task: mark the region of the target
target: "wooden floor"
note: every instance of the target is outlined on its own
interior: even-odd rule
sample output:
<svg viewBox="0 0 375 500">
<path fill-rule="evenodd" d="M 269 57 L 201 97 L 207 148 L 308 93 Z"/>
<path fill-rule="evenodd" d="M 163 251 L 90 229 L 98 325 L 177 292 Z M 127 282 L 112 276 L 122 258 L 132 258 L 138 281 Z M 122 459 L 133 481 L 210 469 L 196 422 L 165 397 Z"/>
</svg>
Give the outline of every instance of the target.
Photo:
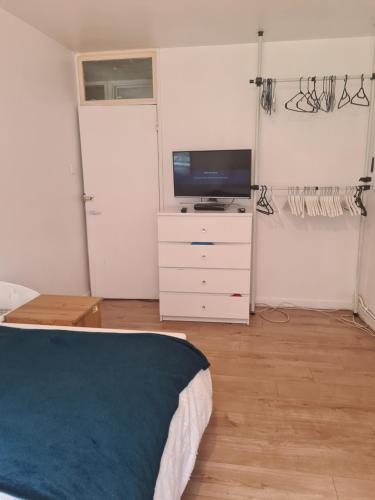
<svg viewBox="0 0 375 500">
<path fill-rule="evenodd" d="M 375 500 L 375 340 L 318 313 L 294 310 L 289 324 L 271 324 L 256 316 L 252 320 L 251 326 L 178 322 L 159 322 L 157 302 L 129 301 L 105 301 L 103 309 L 103 326 L 145 330 L 181 331 L 187 334 L 189 340 L 204 352 L 211 363 L 214 389 L 214 413 L 201 444 L 195 469 L 182 500 L 261 500 Z"/>
</svg>

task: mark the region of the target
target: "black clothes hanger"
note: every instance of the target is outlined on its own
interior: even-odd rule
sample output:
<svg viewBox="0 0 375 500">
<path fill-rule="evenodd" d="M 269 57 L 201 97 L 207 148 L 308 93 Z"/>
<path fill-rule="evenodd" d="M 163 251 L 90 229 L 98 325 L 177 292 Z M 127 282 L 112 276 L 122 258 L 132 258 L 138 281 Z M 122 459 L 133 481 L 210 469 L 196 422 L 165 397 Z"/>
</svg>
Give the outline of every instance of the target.
<svg viewBox="0 0 375 500">
<path fill-rule="evenodd" d="M 310 77 L 308 77 L 307 80 L 307 92 L 305 93 L 302 92 L 303 96 L 297 101 L 296 106 L 299 110 L 308 113 L 313 113 L 317 112 L 317 109 L 313 106 L 311 102 L 312 100 L 312 95 L 310 91 Z M 310 106 L 310 109 L 307 109 L 304 107 L 305 105 Z"/>
<path fill-rule="evenodd" d="M 323 76 L 323 90 L 321 95 L 319 98 L 320 110 L 328 113 L 329 112 L 333 111 L 335 100 L 336 77 L 332 75 L 330 76 Z"/>
<path fill-rule="evenodd" d="M 318 112 L 320 109 L 320 103 L 317 95 L 316 88 L 316 77 L 312 77 L 313 85 L 313 90 L 311 93 L 311 98 L 309 102 Z"/>
<path fill-rule="evenodd" d="M 320 110 L 325 112 L 329 112 L 328 105 L 329 98 L 328 97 L 327 88 L 328 84 L 327 83 L 328 77 L 324 76 L 323 79 L 322 88 L 322 92 L 318 99 L 319 103 L 319 108 Z"/>
<path fill-rule="evenodd" d="M 336 99 L 336 76 L 332 75 L 329 80 L 330 82 L 329 104 L 329 108 L 331 112 L 333 112 L 335 107 Z"/>
<path fill-rule="evenodd" d="M 274 210 L 267 198 L 267 187 L 266 185 L 262 185 L 261 187 L 260 185 L 261 192 L 260 197 L 257 203 L 257 208 L 256 210 L 261 213 L 267 215 L 272 215 L 274 214 Z"/>
<path fill-rule="evenodd" d="M 357 186 L 356 190 L 355 199 L 355 203 L 357 206 L 357 207 L 361 209 L 361 215 L 365 217 L 367 216 L 367 210 L 363 203 L 362 199 L 363 187 L 361 186 Z"/>
<path fill-rule="evenodd" d="M 299 112 L 304 112 L 304 110 L 296 108 L 296 103 L 300 101 L 299 100 L 305 96 L 305 95 L 302 90 L 302 81 L 303 77 L 301 77 L 299 81 L 299 92 L 289 100 L 285 103 L 285 108 L 290 111 Z"/>
<path fill-rule="evenodd" d="M 274 84 L 273 79 L 269 78 L 263 80 L 263 85 L 261 99 L 261 105 L 264 110 L 266 113 L 271 115 L 273 107 L 274 93 Z"/>
<path fill-rule="evenodd" d="M 338 109 L 340 109 L 342 108 L 351 102 L 351 99 L 349 94 L 347 91 L 347 85 L 348 75 L 345 75 L 344 86 L 342 94 L 338 104 Z"/>
<path fill-rule="evenodd" d="M 366 94 L 364 87 L 364 74 L 362 74 L 361 77 L 361 86 L 357 93 L 351 98 L 351 104 L 358 106 L 367 107 L 371 104 Z"/>
<path fill-rule="evenodd" d="M 257 206 L 256 210 L 259 212 L 264 214 L 267 215 L 269 214 L 266 203 L 265 194 L 267 189 L 266 186 L 262 185 L 261 187 L 260 185 L 260 196 L 256 206 Z"/>
</svg>

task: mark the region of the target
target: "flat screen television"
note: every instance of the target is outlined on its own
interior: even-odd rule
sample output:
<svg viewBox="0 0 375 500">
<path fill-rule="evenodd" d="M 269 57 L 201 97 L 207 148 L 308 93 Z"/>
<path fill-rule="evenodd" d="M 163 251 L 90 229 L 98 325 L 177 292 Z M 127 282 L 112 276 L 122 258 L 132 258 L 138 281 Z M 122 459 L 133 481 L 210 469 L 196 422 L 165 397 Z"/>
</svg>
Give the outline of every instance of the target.
<svg viewBox="0 0 375 500">
<path fill-rule="evenodd" d="M 177 151 L 173 152 L 174 193 L 176 197 L 226 198 L 250 198 L 251 194 L 251 150 L 247 149 L 239 149 L 237 150 L 188 151 Z"/>
</svg>

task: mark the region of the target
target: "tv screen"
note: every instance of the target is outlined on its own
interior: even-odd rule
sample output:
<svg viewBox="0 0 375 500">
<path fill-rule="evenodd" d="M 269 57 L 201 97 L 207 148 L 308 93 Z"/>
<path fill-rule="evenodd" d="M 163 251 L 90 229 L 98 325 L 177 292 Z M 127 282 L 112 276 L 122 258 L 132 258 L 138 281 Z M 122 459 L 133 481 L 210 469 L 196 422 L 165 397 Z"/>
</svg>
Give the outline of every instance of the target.
<svg viewBox="0 0 375 500">
<path fill-rule="evenodd" d="M 251 194 L 251 150 L 242 149 L 240 150 L 189 151 L 179 151 L 173 152 L 174 191 L 175 197 L 211 197 L 220 198 L 224 197 L 237 198 L 249 198 Z"/>
</svg>

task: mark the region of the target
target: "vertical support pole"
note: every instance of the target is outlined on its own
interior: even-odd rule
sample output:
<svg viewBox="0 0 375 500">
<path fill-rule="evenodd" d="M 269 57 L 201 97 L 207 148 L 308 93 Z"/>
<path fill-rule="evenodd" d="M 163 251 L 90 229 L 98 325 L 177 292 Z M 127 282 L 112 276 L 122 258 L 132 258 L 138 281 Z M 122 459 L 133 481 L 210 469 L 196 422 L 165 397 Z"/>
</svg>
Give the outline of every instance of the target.
<svg viewBox="0 0 375 500">
<path fill-rule="evenodd" d="M 370 172 L 371 161 L 374 154 L 375 115 L 375 81 L 372 77 L 371 83 L 370 104 L 367 129 L 366 152 L 365 157 L 364 176 L 374 176 Z M 361 274 L 362 258 L 362 252 L 366 227 L 366 217 L 361 217 L 360 223 L 358 245 L 355 286 L 353 310 L 354 314 L 358 314 L 359 304 L 360 276 Z M 372 73 L 374 76 L 375 68 L 375 37 L 374 40 L 374 48 L 372 66 Z"/>
<path fill-rule="evenodd" d="M 256 298 L 256 285 L 257 255 L 256 251 L 257 241 L 257 222 L 256 199 L 256 195 L 253 190 L 252 197 L 252 233 L 251 256 L 251 306 L 250 308 L 251 314 L 255 314 Z M 261 97 L 262 87 L 258 85 L 257 90 L 257 98 L 255 124 L 255 133 L 253 153 L 252 180 L 252 185 L 258 184 L 259 154 L 260 141 L 261 109 L 260 101 Z M 262 77 L 263 47 L 263 31 L 258 31 L 258 44 L 257 67 L 257 77 Z"/>
</svg>

